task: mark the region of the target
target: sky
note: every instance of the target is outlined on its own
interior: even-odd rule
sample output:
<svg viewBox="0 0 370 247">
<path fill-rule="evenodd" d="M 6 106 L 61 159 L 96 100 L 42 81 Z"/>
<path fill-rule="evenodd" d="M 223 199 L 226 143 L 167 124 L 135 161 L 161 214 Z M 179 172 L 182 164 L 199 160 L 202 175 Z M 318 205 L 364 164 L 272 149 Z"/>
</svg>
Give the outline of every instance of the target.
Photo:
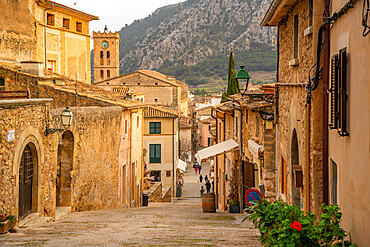
<svg viewBox="0 0 370 247">
<path fill-rule="evenodd" d="M 135 20 L 144 18 L 155 11 L 156 9 L 164 6 L 186 1 L 184 0 L 54 0 L 54 1 L 68 6 L 92 15 L 98 16 L 99 20 L 90 22 L 90 34 L 93 31 L 103 31 L 105 24 L 107 25 L 109 31 L 119 31 L 126 24 L 131 24 Z"/>
</svg>

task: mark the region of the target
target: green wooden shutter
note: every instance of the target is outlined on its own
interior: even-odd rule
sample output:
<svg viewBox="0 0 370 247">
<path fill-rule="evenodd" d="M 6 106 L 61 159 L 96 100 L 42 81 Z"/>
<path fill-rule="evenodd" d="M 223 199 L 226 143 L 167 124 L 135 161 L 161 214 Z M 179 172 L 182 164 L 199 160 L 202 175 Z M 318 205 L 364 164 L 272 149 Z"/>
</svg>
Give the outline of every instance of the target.
<svg viewBox="0 0 370 247">
<path fill-rule="evenodd" d="M 338 97 L 339 105 L 339 111 L 340 115 L 339 119 L 338 130 L 340 136 L 348 136 L 347 121 L 347 96 L 347 59 L 346 48 L 344 48 L 339 51 L 339 67 L 340 65 L 339 74 L 339 99 Z"/>
<path fill-rule="evenodd" d="M 329 125 L 330 129 L 337 129 L 338 115 L 338 56 L 336 53 L 331 59 L 331 79 L 330 81 L 331 83 L 329 91 L 330 93 L 330 121 Z"/>
</svg>

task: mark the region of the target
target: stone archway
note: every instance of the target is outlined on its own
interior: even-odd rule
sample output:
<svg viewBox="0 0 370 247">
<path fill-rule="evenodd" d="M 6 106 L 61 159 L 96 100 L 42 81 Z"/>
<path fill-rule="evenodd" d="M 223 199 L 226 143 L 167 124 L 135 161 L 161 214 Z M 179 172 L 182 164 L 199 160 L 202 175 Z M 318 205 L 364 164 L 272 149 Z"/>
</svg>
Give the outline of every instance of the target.
<svg viewBox="0 0 370 247">
<path fill-rule="evenodd" d="M 290 169 L 291 173 L 292 195 L 292 204 L 300 208 L 301 207 L 300 198 L 300 188 L 297 188 L 296 186 L 295 179 L 295 175 L 294 171 L 293 166 L 297 165 L 298 167 L 299 163 L 299 151 L 297 134 L 296 129 L 293 129 L 293 131 L 291 143 L 291 165 Z"/>
<path fill-rule="evenodd" d="M 32 142 L 28 142 L 25 146 L 23 150 L 19 165 L 18 180 L 18 216 L 20 220 L 25 217 L 29 214 L 37 211 L 38 193 L 38 154 L 35 146 Z"/>
<path fill-rule="evenodd" d="M 57 171 L 56 186 L 56 206 L 71 206 L 72 202 L 72 191 L 71 184 L 72 180 L 73 160 L 74 138 L 72 132 L 67 131 L 62 134 L 62 139 L 59 140 L 58 149 Z"/>
</svg>

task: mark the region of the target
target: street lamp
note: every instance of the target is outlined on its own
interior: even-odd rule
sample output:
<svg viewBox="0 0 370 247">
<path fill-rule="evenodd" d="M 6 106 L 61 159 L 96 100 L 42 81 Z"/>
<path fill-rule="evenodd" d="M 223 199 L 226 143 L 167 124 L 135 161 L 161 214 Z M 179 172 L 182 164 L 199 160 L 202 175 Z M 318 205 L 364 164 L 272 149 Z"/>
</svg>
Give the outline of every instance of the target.
<svg viewBox="0 0 370 247">
<path fill-rule="evenodd" d="M 59 131 L 60 132 L 62 132 L 66 130 L 71 126 L 73 118 L 73 114 L 72 113 L 69 109 L 69 106 L 66 106 L 66 109 L 64 109 L 61 115 L 61 120 L 63 128 L 62 129 L 56 128 L 48 128 L 50 127 L 46 126 L 45 134 L 46 136 L 50 134 L 52 134 Z"/>
<path fill-rule="evenodd" d="M 244 95 L 247 92 L 249 80 L 251 78 L 248 73 L 249 72 L 245 71 L 244 66 L 240 66 L 239 72 L 238 70 L 236 77 L 235 78 L 235 79 L 244 80 L 246 80 L 246 84 L 245 89 L 243 93 Z"/>
</svg>

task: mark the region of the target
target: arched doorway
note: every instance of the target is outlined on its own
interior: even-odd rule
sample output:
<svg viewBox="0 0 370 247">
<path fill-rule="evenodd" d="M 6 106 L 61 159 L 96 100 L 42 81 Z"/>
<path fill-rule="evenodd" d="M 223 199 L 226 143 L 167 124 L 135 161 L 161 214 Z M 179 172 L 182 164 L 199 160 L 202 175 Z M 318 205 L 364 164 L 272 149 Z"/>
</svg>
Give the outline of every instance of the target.
<svg viewBox="0 0 370 247">
<path fill-rule="evenodd" d="M 299 155 L 298 140 L 297 136 L 296 129 L 294 129 L 293 132 L 291 144 L 291 173 L 292 193 L 292 203 L 293 205 L 298 207 L 301 208 L 300 201 L 300 188 L 297 188 L 296 186 L 295 179 L 295 175 L 294 171 L 293 166 L 297 165 L 298 167 L 299 163 Z"/>
<path fill-rule="evenodd" d="M 25 147 L 23 151 L 20 163 L 19 170 L 19 190 L 18 213 L 19 219 L 26 217 L 29 214 L 37 210 L 37 166 L 38 158 L 35 146 L 31 143 L 28 143 Z"/>
<path fill-rule="evenodd" d="M 63 133 L 62 138 L 59 142 L 58 147 L 57 173 L 56 190 L 56 202 L 57 206 L 71 206 L 72 193 L 71 192 L 71 181 L 72 179 L 71 174 L 73 167 L 73 152 L 74 140 L 72 132 L 68 131 Z"/>
</svg>

